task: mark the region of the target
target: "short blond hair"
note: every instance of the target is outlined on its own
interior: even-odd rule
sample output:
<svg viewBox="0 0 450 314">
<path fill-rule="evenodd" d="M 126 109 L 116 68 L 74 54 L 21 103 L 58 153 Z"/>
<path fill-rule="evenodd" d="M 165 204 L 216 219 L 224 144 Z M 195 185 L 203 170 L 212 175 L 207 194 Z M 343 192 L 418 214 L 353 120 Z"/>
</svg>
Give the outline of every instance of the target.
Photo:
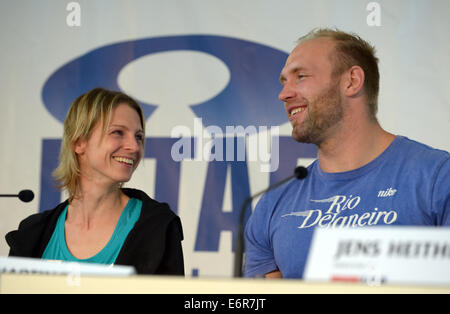
<svg viewBox="0 0 450 314">
<path fill-rule="evenodd" d="M 365 75 L 365 79 L 363 87 L 367 97 L 369 113 L 369 117 L 376 120 L 376 114 L 378 110 L 378 105 L 379 83 L 380 78 L 378 66 L 378 59 L 376 55 L 375 47 L 371 45 L 356 34 L 343 32 L 337 29 L 323 28 L 318 28 L 311 31 L 298 39 L 298 44 L 309 40 L 321 38 L 328 38 L 336 42 L 335 51 L 330 55 L 332 64 L 334 66 L 333 75 L 337 75 L 341 74 L 346 70 L 355 65 L 360 66 L 363 70 Z"/>
<path fill-rule="evenodd" d="M 74 144 L 79 140 L 88 139 L 99 121 L 102 126 L 102 136 L 103 136 L 110 121 L 114 109 L 120 104 L 127 104 L 139 114 L 142 129 L 145 135 L 145 118 L 142 109 L 138 103 L 129 96 L 121 92 L 108 90 L 103 88 L 96 88 L 78 97 L 72 104 L 67 113 L 64 124 L 64 130 L 60 152 L 58 167 L 53 172 L 53 176 L 58 183 L 57 187 L 62 190 L 67 190 L 69 194 L 69 202 L 73 200 L 77 192 L 79 183 L 80 171 L 78 160 L 74 148 Z"/>
</svg>

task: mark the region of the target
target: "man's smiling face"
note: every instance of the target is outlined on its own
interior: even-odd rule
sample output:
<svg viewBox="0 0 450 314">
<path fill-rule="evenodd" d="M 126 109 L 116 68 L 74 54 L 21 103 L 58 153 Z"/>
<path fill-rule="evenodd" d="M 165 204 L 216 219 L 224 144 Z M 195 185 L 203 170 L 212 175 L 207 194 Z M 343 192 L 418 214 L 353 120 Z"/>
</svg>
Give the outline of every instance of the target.
<svg viewBox="0 0 450 314">
<path fill-rule="evenodd" d="M 293 127 L 292 135 L 294 139 L 300 142 L 319 144 L 330 134 L 335 130 L 342 118 L 343 114 L 343 110 L 342 101 L 340 93 L 340 80 L 338 75 L 333 74 L 333 66 L 330 56 L 334 49 L 334 43 L 328 39 L 323 38 L 306 41 L 300 44 L 294 49 L 288 58 L 284 67 L 281 72 L 280 80 L 283 86 L 278 98 L 283 101 L 287 115 Z"/>
</svg>

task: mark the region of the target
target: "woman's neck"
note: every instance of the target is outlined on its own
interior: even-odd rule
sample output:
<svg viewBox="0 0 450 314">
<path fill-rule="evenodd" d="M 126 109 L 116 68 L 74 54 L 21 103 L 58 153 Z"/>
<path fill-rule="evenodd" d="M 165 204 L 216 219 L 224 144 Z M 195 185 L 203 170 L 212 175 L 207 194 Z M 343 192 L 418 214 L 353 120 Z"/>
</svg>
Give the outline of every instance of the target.
<svg viewBox="0 0 450 314">
<path fill-rule="evenodd" d="M 66 220 L 67 222 L 74 223 L 81 225 L 88 229 L 94 224 L 102 221 L 117 220 L 129 199 L 121 190 L 118 185 L 106 189 L 94 185 L 88 187 L 81 185 L 82 186 L 77 196 L 70 202 Z"/>
</svg>

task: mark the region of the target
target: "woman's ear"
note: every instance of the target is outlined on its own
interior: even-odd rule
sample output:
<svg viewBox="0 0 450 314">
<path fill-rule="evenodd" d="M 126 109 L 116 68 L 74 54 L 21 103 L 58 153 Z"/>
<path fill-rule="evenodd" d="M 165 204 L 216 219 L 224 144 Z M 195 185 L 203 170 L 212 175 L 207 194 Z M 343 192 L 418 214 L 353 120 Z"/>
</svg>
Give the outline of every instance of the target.
<svg viewBox="0 0 450 314">
<path fill-rule="evenodd" d="M 72 144 L 72 148 L 74 152 L 78 155 L 82 155 L 85 152 L 86 148 L 86 140 L 79 138 Z"/>
</svg>

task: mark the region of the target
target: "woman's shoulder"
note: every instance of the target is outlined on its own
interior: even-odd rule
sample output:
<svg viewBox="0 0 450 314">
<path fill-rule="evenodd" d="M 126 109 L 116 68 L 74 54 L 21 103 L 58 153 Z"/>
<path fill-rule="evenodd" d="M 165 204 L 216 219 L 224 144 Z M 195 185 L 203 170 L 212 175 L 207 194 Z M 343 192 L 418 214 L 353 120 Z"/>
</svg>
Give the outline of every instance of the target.
<svg viewBox="0 0 450 314">
<path fill-rule="evenodd" d="M 6 234 L 5 239 L 10 247 L 10 255 L 24 256 L 29 257 L 37 257 L 40 255 L 36 255 L 36 248 L 39 248 L 42 243 L 41 239 L 47 239 L 52 232 L 60 214 L 67 204 L 66 202 L 60 204 L 53 209 L 31 215 L 21 221 L 17 230 L 13 230 Z"/>
<path fill-rule="evenodd" d="M 183 238 L 183 234 L 181 221 L 178 215 L 171 210 L 170 206 L 166 203 L 157 201 L 148 196 L 146 193 L 140 190 L 127 188 L 122 188 L 123 191 L 127 196 L 136 198 L 142 200 L 142 206 L 140 218 L 136 224 L 136 230 L 140 230 L 145 233 L 157 233 L 162 232 L 162 234 L 166 234 L 167 232 L 180 234 L 180 237 Z"/>
<path fill-rule="evenodd" d="M 141 212 L 143 217 L 158 216 L 164 216 L 168 218 L 176 218 L 177 216 L 171 209 L 167 203 L 155 200 L 149 196 L 143 191 L 137 189 L 127 188 L 123 188 L 122 191 L 129 197 L 138 199 L 142 201 L 142 208 Z"/>
<path fill-rule="evenodd" d="M 58 216 L 67 205 L 67 201 L 58 205 L 54 208 L 49 210 L 47 210 L 33 214 L 22 220 L 19 225 L 19 230 L 23 230 L 25 229 L 32 228 L 38 225 L 46 224 L 53 219 L 53 217 Z"/>
</svg>

